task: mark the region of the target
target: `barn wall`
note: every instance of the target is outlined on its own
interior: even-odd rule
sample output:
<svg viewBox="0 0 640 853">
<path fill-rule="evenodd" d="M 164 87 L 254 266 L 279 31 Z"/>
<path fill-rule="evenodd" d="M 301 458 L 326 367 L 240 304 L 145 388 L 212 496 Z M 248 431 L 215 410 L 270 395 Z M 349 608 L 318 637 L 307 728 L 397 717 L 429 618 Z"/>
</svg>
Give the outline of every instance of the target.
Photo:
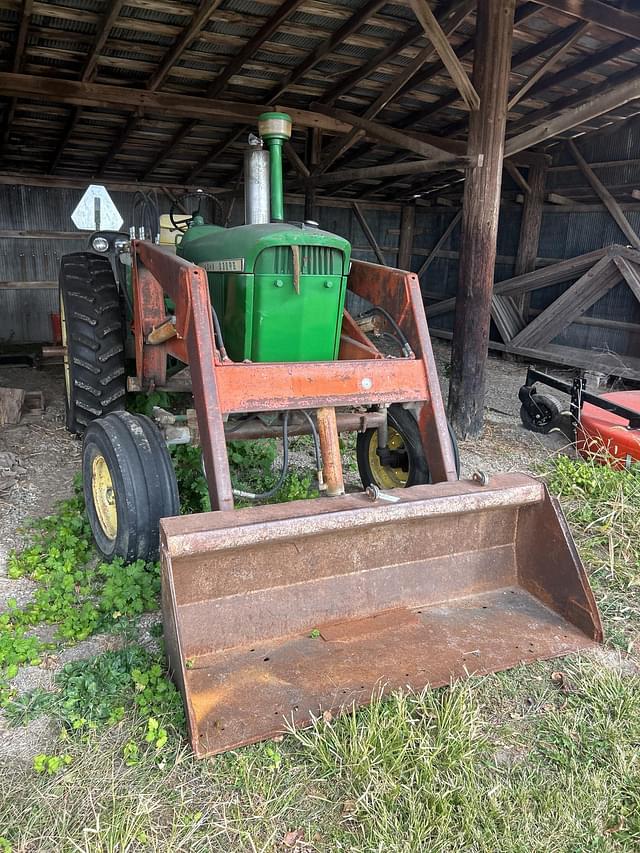
<svg viewBox="0 0 640 853">
<path fill-rule="evenodd" d="M 537 267 L 572 257 L 615 243 L 626 245 L 627 239 L 609 213 L 598 201 L 580 172 L 574 169 L 555 168 L 575 165 L 570 153 L 561 144 L 552 149 L 553 157 L 545 191 L 578 198 L 585 207 L 581 210 L 545 203 L 538 252 Z M 640 235 L 640 205 L 631 198 L 631 188 L 640 187 L 640 121 L 631 121 L 614 132 L 576 141 L 588 163 L 633 160 L 623 165 L 596 169 L 596 174 L 624 205 L 625 216 Z M 609 349 L 640 355 L 640 305 L 627 286 L 621 283 L 585 313 L 587 317 L 638 324 L 638 329 L 619 329 L 574 323 L 554 342 L 580 348 Z M 459 226 L 444 245 L 421 281 L 426 304 L 455 295 L 458 276 Z M 495 281 L 513 277 L 520 230 L 521 205 L 505 200 L 500 213 Z M 416 221 L 416 235 L 412 269 L 417 270 L 457 212 L 457 208 L 418 207 Z M 531 293 L 531 310 L 540 312 L 570 286 L 569 282 Z M 447 331 L 453 329 L 453 313 L 434 319 L 434 326 Z M 507 196 L 515 194 L 515 186 L 505 175 L 504 188 Z M 494 328 L 492 336 L 500 340 Z"/>
<path fill-rule="evenodd" d="M 50 315 L 57 310 L 57 292 L 54 286 L 61 255 L 84 248 L 86 235 L 77 234 L 69 216 L 82 195 L 82 190 L 16 186 L 1 186 L 0 191 L 0 231 L 59 232 L 37 237 L 0 237 L 0 342 L 46 342 L 52 339 Z M 582 211 L 545 204 L 538 255 L 538 266 L 587 252 L 615 242 L 626 243 L 624 236 L 605 208 L 595 204 L 590 189 L 578 171 L 564 168 L 574 163 L 562 145 L 557 145 L 548 177 L 547 191 L 582 196 L 589 207 Z M 610 135 L 594 136 L 578 143 L 588 163 L 631 159 L 632 163 L 596 170 L 601 179 L 610 187 L 640 187 L 640 121 L 631 121 Z M 427 304 L 455 294 L 458 275 L 459 226 L 444 244 L 421 282 Z M 573 324 L 559 342 L 582 347 L 610 347 L 622 352 L 640 351 L 640 331 Z M 457 211 L 456 207 L 422 207 L 417 207 L 412 270 L 417 271 Z M 499 281 L 512 276 L 519 238 L 521 206 L 508 199 L 501 208 L 495 277 Z M 349 206 L 319 207 L 320 226 L 347 237 L 353 244 L 353 257 L 376 262 L 376 258 Z M 389 266 L 397 263 L 400 220 L 400 207 L 367 207 L 364 213 Z M 619 285 L 587 313 L 594 317 L 640 324 L 640 305 L 624 285 Z M 134 193 L 111 192 L 127 226 L 132 221 Z M 532 310 L 543 310 L 568 284 L 532 294 Z M 625 204 L 625 213 L 633 226 L 640 233 L 640 204 Z M 1 282 L 43 282 L 43 288 L 6 288 Z M 296 221 L 303 217 L 302 204 L 287 205 L 287 217 Z M 438 318 L 437 328 L 452 330 L 453 313 Z M 234 206 L 232 225 L 241 223 L 242 201 Z M 515 187 L 507 176 L 504 182 L 506 199 L 513 198 Z M 160 197 L 161 210 L 168 211 L 170 200 Z"/>
<path fill-rule="evenodd" d="M 84 190 L 17 186 L 0 186 L 0 232 L 51 232 L 46 236 L 22 236 L 0 237 L 0 344 L 44 343 L 52 341 L 51 314 L 58 311 L 57 281 L 60 258 L 64 254 L 85 249 L 88 232 L 77 232 L 71 220 L 71 214 L 81 197 Z M 319 207 L 320 226 L 346 237 L 353 243 L 353 258 L 377 262 L 375 256 L 349 207 Z M 368 209 L 365 215 L 375 235 L 382 235 L 378 241 L 393 247 L 384 253 L 387 264 L 396 265 L 396 249 L 400 210 Z M 133 219 L 134 193 L 114 192 L 109 193 L 125 221 L 125 231 Z M 304 211 L 302 205 L 289 204 L 285 214 L 293 221 L 302 219 Z M 231 224 L 241 224 L 243 213 L 242 201 L 237 201 L 234 207 Z M 10 282 L 42 282 L 42 287 L 5 287 Z M 165 196 L 159 196 L 161 212 L 169 212 L 170 202 Z M 395 235 L 389 236 L 388 232 L 395 230 Z"/>
</svg>

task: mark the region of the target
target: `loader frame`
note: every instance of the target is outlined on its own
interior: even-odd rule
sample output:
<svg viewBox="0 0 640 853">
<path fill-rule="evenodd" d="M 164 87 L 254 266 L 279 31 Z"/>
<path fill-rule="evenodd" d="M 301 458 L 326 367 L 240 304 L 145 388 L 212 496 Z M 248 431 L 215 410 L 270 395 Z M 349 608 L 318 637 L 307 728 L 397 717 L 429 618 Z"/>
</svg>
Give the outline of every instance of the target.
<svg viewBox="0 0 640 853">
<path fill-rule="evenodd" d="M 348 286 L 350 291 L 393 315 L 409 343 L 413 354 L 406 358 L 384 358 L 363 333 L 348 312 L 344 311 L 339 360 L 331 362 L 280 363 L 238 363 L 225 358 L 216 344 L 207 276 L 203 269 L 147 241 L 131 241 L 134 314 L 133 323 L 137 375 L 129 385 L 129 390 L 150 391 L 171 387 L 167 382 L 167 356 L 171 355 L 188 365 L 212 510 L 233 510 L 234 504 L 226 447 L 224 419 L 229 414 L 337 407 L 367 407 L 397 402 L 416 405 L 417 422 L 433 483 L 452 482 L 458 479 L 417 275 L 360 261 L 353 261 Z M 156 338 L 152 333 L 167 323 L 166 295 L 175 305 L 175 336 L 158 343 L 150 342 Z"/>
</svg>

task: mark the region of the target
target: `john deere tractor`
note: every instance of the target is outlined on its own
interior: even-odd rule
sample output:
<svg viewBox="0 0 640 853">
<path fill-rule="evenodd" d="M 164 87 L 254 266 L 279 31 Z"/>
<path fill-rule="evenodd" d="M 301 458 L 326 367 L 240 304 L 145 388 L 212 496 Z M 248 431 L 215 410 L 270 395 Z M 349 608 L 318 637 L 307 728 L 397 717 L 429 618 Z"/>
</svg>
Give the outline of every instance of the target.
<svg viewBox="0 0 640 853">
<path fill-rule="evenodd" d="M 259 118 L 260 137 L 251 136 L 245 155 L 245 225 L 229 228 L 206 223 L 201 211 L 204 199 L 220 200 L 207 193 L 187 194 L 172 205 L 170 216 L 175 235 L 177 256 L 198 265 L 207 275 L 216 343 L 224 359 L 239 363 L 296 363 L 304 374 L 303 363 L 337 361 L 344 336 L 344 311 L 352 249 L 346 238 L 321 230 L 316 222 L 285 222 L 282 173 L 282 145 L 291 136 L 291 120 L 283 113 L 265 113 Z M 165 446 L 168 413 L 160 413 L 160 428 L 147 417 L 125 413 L 129 357 L 136 348 L 135 329 L 136 306 L 147 299 L 132 270 L 131 234 L 99 231 L 90 237 L 88 251 L 63 256 L 60 275 L 60 302 L 63 333 L 68 430 L 85 436 L 85 446 L 96 450 L 85 453 L 85 490 L 88 510 L 99 547 L 105 556 L 148 557 L 157 553 L 158 519 L 179 512 L 177 490 Z M 429 482 L 430 472 L 414 411 L 390 401 L 390 405 L 375 405 L 359 423 L 356 454 L 363 484 L 386 488 Z M 371 304 L 359 324 L 380 337 L 383 329 L 390 358 L 414 356 L 400 325 L 383 309 Z M 318 430 L 302 407 L 286 416 L 287 432 L 311 432 L 320 458 Z M 251 436 L 271 435 L 285 427 L 285 411 L 264 418 L 256 411 Z M 151 473 L 165 485 L 155 501 L 141 497 Z M 175 331 L 175 307 L 170 297 L 164 297 L 170 337 Z M 243 412 L 228 416 L 246 430 L 248 415 Z M 136 443 L 139 428 L 143 430 L 149 444 L 143 452 Z M 156 387 L 152 381 L 137 385 L 130 375 L 128 385 L 144 391 Z M 194 438 L 184 430 L 172 432 L 174 441 Z M 185 215 L 185 207 L 196 195 L 198 207 Z M 358 426 L 358 418 L 343 418 L 341 426 Z M 113 481 L 114 464 L 122 481 L 121 488 Z M 136 493 L 136 507 L 127 504 L 127 497 Z M 146 238 L 154 238 L 152 226 L 146 225 Z M 172 365 L 185 366 L 173 357 Z"/>
<path fill-rule="evenodd" d="M 191 742 L 197 755 L 216 753 L 281 733 L 284 719 L 298 726 L 320 713 L 367 702 L 373 691 L 449 683 L 450 678 L 589 648 L 603 636 L 595 601 L 561 511 L 540 482 L 520 473 L 459 481 L 455 446 L 447 424 L 417 275 L 352 259 L 348 241 L 309 222 L 284 222 L 281 148 L 292 132 L 289 118 L 282 113 L 264 113 L 245 160 L 246 225 L 226 229 L 204 222 L 200 206 L 186 216 L 173 209 L 174 224 L 183 232 L 175 253 L 137 235 L 95 234 L 88 251 L 64 257 L 60 277 L 69 429 L 83 434 L 83 475 L 87 510 L 98 549 L 106 557 L 161 558 L 164 635 L 170 669 L 183 694 Z M 289 434 L 312 435 L 321 498 L 235 510 L 226 446 L 227 440 L 283 435 L 283 466 L 276 486 L 261 498 L 272 496 L 286 476 Z M 213 512 L 182 516 L 167 443 L 199 442 Z M 149 393 L 155 389 L 191 389 L 194 409 L 184 413 L 155 408 L 153 420 L 124 410 L 126 388 Z M 357 457 L 364 490 L 345 495 L 339 432 L 357 431 Z"/>
</svg>

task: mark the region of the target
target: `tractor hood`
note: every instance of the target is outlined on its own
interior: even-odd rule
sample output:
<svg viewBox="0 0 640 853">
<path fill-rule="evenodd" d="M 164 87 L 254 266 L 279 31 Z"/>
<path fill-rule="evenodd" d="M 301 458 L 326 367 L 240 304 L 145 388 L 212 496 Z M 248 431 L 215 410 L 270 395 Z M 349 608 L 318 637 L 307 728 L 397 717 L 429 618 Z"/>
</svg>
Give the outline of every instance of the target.
<svg viewBox="0 0 640 853">
<path fill-rule="evenodd" d="M 262 271 L 260 257 L 265 250 L 270 250 L 272 269 L 273 253 L 282 254 L 282 263 L 288 265 L 290 252 L 278 253 L 278 248 L 296 245 L 303 247 L 317 247 L 316 252 L 302 253 L 302 272 L 321 272 L 348 275 L 351 249 L 350 243 L 344 238 L 303 223 L 270 223 L 246 225 L 226 229 L 205 225 L 192 227 L 185 234 L 177 249 L 178 255 L 197 264 L 209 272 L 236 272 L 253 273 Z M 313 269 L 305 269 L 307 257 L 313 256 Z M 314 267 L 328 265 L 327 270 L 319 270 Z"/>
</svg>

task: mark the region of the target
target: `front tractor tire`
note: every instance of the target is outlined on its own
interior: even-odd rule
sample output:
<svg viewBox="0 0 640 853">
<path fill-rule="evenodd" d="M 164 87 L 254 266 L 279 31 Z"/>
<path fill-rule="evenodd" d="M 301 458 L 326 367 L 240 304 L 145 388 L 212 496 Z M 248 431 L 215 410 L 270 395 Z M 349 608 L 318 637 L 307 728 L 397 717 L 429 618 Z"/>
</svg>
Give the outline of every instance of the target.
<svg viewBox="0 0 640 853">
<path fill-rule="evenodd" d="M 59 279 L 60 313 L 63 344 L 66 348 L 64 360 L 65 382 L 66 422 L 67 429 L 74 434 L 82 434 L 93 419 L 124 408 L 126 389 L 123 315 L 121 296 L 108 258 L 85 252 L 62 256 Z"/>
<path fill-rule="evenodd" d="M 365 489 L 370 485 L 374 485 L 383 490 L 432 483 L 431 475 L 421 439 L 417 421 L 412 412 L 399 404 L 391 404 L 388 409 L 388 447 L 391 454 L 391 464 L 384 464 L 378 453 L 378 429 L 372 428 L 357 434 L 356 451 L 357 463 L 361 480 Z M 458 476 L 460 472 L 459 452 L 455 435 L 449 424 L 449 430 Z"/>
<path fill-rule="evenodd" d="M 159 523 L 161 518 L 179 514 L 179 499 L 176 479 L 170 456 L 161 434 L 153 422 L 145 416 L 118 411 L 92 421 L 84 432 L 82 465 L 84 494 L 87 514 L 98 551 L 108 562 L 119 556 L 127 563 L 137 560 L 154 561 L 159 557 Z"/>
</svg>

